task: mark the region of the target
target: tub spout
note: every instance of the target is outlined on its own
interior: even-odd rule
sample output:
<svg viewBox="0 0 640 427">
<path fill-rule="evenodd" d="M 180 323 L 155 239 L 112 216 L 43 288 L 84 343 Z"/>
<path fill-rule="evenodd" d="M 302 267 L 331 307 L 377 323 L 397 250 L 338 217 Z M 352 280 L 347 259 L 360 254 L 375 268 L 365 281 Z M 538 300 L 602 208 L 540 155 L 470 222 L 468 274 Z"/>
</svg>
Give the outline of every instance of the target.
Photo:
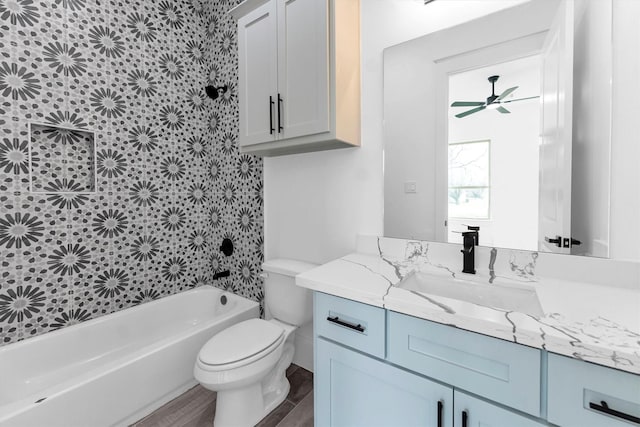
<svg viewBox="0 0 640 427">
<path fill-rule="evenodd" d="M 213 280 L 216 280 L 221 278 L 228 277 L 230 276 L 230 272 L 229 270 L 225 270 L 220 272 L 214 273 L 213 278 Z"/>
</svg>

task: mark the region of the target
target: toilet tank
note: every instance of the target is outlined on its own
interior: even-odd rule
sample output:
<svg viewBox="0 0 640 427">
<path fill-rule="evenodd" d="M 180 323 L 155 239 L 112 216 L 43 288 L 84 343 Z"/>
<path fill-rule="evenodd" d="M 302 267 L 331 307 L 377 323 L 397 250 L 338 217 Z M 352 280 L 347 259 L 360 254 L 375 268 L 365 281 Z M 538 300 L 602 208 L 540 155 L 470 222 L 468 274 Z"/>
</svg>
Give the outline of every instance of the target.
<svg viewBox="0 0 640 427">
<path fill-rule="evenodd" d="M 295 276 L 318 265 L 292 259 L 273 259 L 263 263 L 262 267 L 265 274 L 264 282 L 265 304 L 274 318 L 292 325 L 299 326 L 311 321 L 313 312 L 312 293 L 308 290 L 295 285 Z"/>
</svg>

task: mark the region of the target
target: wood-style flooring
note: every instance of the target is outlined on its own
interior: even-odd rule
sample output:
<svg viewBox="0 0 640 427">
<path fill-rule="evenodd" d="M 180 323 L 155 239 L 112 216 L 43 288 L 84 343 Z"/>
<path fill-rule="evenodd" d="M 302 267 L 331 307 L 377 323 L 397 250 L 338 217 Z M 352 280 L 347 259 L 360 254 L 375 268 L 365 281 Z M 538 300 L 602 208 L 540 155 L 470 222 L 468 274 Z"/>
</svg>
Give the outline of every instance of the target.
<svg viewBox="0 0 640 427">
<path fill-rule="evenodd" d="M 198 385 L 164 405 L 143 419 L 132 425 L 135 427 L 212 427 L 215 411 L 216 393 Z M 286 374 L 291 386 L 290 391 L 285 401 L 260 422 L 257 427 L 313 427 L 313 374 L 305 369 L 292 364 L 287 370 Z"/>
</svg>

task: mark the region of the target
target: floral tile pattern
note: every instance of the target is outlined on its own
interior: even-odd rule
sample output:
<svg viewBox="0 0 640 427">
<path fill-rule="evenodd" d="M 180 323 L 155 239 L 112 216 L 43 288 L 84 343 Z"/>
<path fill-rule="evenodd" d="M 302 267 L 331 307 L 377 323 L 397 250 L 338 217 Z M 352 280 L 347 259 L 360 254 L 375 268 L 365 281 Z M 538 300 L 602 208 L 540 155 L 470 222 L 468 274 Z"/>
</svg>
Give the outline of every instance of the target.
<svg viewBox="0 0 640 427">
<path fill-rule="evenodd" d="M 260 271 L 263 258 L 263 212 L 262 159 L 238 152 L 237 58 L 237 35 L 235 22 L 226 14 L 240 0 L 0 0 L 0 346 L 209 283 L 261 302 L 264 294 Z M 29 151 L 29 125 L 34 123 L 79 130 L 79 134 L 59 135 L 46 139 L 48 146 Z M 80 137 L 84 130 L 93 132 L 96 153 L 87 153 L 88 142 L 70 145 L 64 138 Z M 204 94 L 205 85 L 228 85 L 228 91 L 214 102 Z M 30 166 L 36 167 L 42 183 L 36 193 L 30 193 Z M 236 251 L 228 258 L 218 250 L 223 238 L 231 238 Z M 229 269 L 231 277 L 214 281 L 214 273 Z M 95 154 L 95 172 L 87 162 Z M 95 178 L 96 187 L 86 191 Z"/>
</svg>

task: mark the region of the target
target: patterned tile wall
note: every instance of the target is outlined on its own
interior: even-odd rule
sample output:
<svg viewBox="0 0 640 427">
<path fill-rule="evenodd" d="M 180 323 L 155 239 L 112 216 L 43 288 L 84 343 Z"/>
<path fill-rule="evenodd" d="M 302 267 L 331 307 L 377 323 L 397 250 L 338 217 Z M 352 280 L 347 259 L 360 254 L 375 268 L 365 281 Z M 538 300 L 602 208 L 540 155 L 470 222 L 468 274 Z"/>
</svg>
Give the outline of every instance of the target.
<svg viewBox="0 0 640 427">
<path fill-rule="evenodd" d="M 264 299 L 259 271 L 263 257 L 262 160 L 238 152 L 237 52 L 235 23 L 225 13 L 238 1 L 161 0 L 0 0 L 0 346 L 210 282 L 258 301 Z M 59 193 L 29 193 L 28 123 L 41 123 L 95 131 L 98 187 L 94 193 L 69 193 L 79 187 L 73 179 L 57 179 L 46 185 Z M 229 85 L 229 90 L 214 102 L 204 95 L 206 84 Z M 228 259 L 218 250 L 224 236 L 233 239 L 237 251 Z M 230 280 L 213 282 L 213 272 L 228 269 L 232 272 Z"/>
</svg>

